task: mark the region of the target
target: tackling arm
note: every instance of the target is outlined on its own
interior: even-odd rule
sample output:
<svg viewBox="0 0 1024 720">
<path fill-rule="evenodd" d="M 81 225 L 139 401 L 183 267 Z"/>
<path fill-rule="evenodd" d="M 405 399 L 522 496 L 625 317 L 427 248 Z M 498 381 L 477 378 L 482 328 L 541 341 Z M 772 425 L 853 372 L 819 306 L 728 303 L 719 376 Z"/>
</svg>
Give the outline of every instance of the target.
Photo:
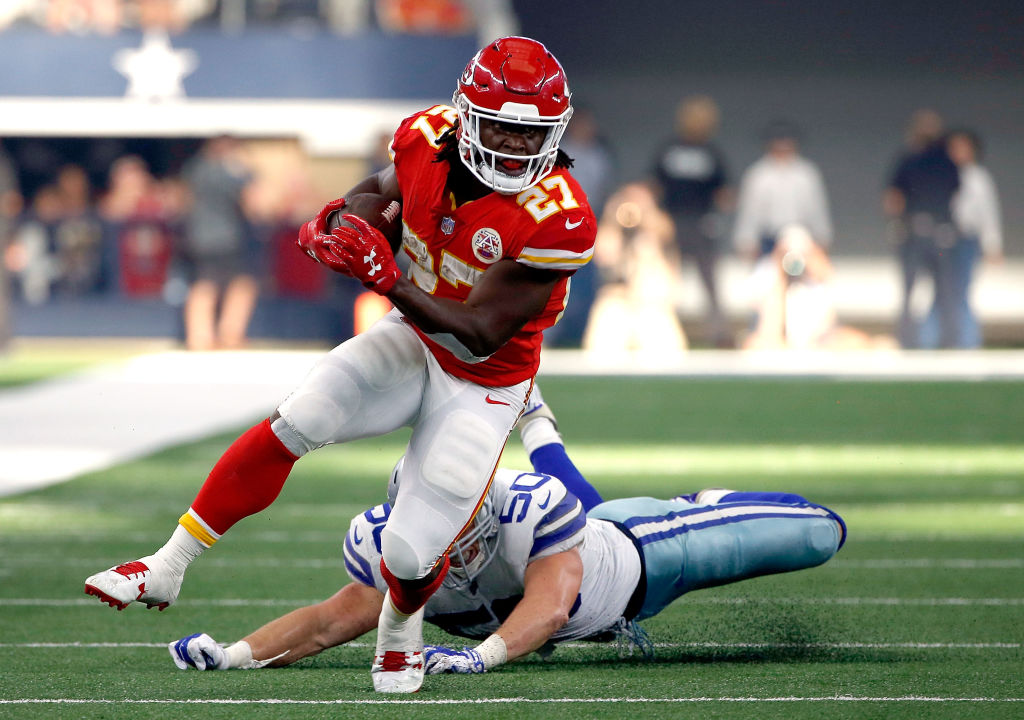
<svg viewBox="0 0 1024 720">
<path fill-rule="evenodd" d="M 268 664 L 272 667 L 283 666 L 354 639 L 376 627 L 384 597 L 378 590 L 356 582 L 351 582 L 325 601 L 298 609 L 274 620 L 244 638 L 252 649 L 253 658 L 257 661 L 280 657 Z"/>
<path fill-rule="evenodd" d="M 353 581 L 323 602 L 297 609 L 268 623 L 225 650 L 207 635 L 193 635 L 169 644 L 169 652 L 179 668 L 218 669 L 269 667 L 281 667 L 357 638 L 376 627 L 384 596 L 377 590 Z"/>
<path fill-rule="evenodd" d="M 560 628 L 568 621 L 570 611 L 579 593 L 583 572 L 582 562 L 577 547 L 533 561 L 526 568 L 523 597 L 502 625 L 494 633 L 475 648 L 465 648 L 461 651 L 439 646 L 425 646 L 426 673 L 430 674 L 449 673 L 482 673 L 506 662 L 519 658 L 540 647 Z"/>
<path fill-rule="evenodd" d="M 569 620 L 569 612 L 575 602 L 581 586 L 583 574 L 583 565 L 577 547 L 532 561 L 526 568 L 523 598 L 496 632 L 505 640 L 508 661 L 521 657 L 539 648 Z"/>
</svg>

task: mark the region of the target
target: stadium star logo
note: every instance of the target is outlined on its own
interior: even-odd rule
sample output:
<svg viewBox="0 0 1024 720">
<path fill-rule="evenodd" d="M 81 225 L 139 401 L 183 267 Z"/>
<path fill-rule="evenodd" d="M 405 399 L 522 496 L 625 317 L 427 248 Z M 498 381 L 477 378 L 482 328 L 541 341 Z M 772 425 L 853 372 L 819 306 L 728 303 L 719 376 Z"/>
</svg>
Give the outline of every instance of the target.
<svg viewBox="0 0 1024 720">
<path fill-rule="evenodd" d="M 112 61 L 114 68 L 128 79 L 126 97 L 155 101 L 183 98 L 185 94 L 182 80 L 198 66 L 197 54 L 191 50 L 174 50 L 166 32 L 154 31 L 145 34 L 139 49 L 123 49 L 115 53 Z"/>
</svg>

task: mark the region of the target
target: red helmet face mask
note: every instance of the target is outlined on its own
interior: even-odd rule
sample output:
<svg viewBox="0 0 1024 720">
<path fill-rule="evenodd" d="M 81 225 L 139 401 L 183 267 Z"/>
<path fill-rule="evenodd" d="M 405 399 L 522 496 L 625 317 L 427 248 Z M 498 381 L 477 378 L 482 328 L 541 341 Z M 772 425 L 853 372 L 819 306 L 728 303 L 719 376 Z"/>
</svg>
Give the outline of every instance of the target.
<svg viewBox="0 0 1024 720">
<path fill-rule="evenodd" d="M 478 180 L 500 193 L 514 194 L 531 187 L 553 170 L 557 156 L 559 143 L 572 113 L 569 90 L 563 68 L 544 45 L 532 39 L 520 37 L 507 37 L 497 40 L 483 49 L 470 61 L 460 79 L 453 98 L 460 120 L 459 150 L 462 161 Z M 543 132 L 544 139 L 537 154 L 512 155 L 495 151 L 484 146 L 481 139 L 481 120 L 527 126 Z"/>
</svg>

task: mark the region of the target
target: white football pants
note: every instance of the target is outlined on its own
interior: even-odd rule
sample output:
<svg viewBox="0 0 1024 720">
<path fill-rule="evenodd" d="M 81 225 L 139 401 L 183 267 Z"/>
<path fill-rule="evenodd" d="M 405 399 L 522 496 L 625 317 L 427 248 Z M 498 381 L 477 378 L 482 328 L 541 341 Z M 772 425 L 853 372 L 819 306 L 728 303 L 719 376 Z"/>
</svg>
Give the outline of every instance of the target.
<svg viewBox="0 0 1024 720">
<path fill-rule="evenodd" d="M 454 377 L 443 370 L 412 328 L 403 321 L 400 313 L 394 310 L 366 331 L 333 349 L 278 408 L 280 416 L 271 427 L 289 451 L 299 456 L 324 445 L 381 435 L 409 425 L 413 430 L 399 476 L 400 490 L 381 539 L 382 553 L 389 570 L 400 579 L 416 579 L 426 575 L 472 518 L 491 480 L 508 436 L 524 408 L 532 380 L 506 387 L 487 387 Z M 388 477 L 381 475 L 382 489 Z"/>
</svg>

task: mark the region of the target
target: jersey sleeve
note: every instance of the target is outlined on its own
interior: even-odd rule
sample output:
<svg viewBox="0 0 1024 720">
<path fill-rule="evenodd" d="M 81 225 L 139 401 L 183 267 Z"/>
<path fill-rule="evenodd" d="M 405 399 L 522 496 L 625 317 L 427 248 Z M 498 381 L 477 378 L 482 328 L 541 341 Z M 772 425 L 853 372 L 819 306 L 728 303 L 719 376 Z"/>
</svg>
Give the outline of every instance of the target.
<svg viewBox="0 0 1024 720">
<path fill-rule="evenodd" d="M 534 268 L 567 272 L 574 272 L 592 260 L 596 235 L 596 220 L 589 214 L 579 219 L 580 224 L 570 232 L 557 225 L 551 228 L 544 228 L 532 237 L 523 248 L 516 260 L 521 263 Z M 573 220 L 566 220 L 566 226 L 572 224 Z"/>
<path fill-rule="evenodd" d="M 380 533 L 386 522 L 390 512 L 390 506 L 386 504 L 376 506 L 354 517 L 350 523 L 349 529 L 345 537 L 343 553 L 346 570 L 354 581 L 386 592 L 386 584 L 380 572 L 381 553 L 380 548 Z"/>
<path fill-rule="evenodd" d="M 530 561 L 576 547 L 583 541 L 586 522 L 586 514 L 579 500 L 559 483 L 565 493 L 555 506 L 540 519 L 534 531 L 534 539 L 530 554 Z"/>
<path fill-rule="evenodd" d="M 499 517 L 504 547 L 508 550 L 509 560 L 524 567 L 533 560 L 577 547 L 583 540 L 586 524 L 586 515 L 581 502 L 554 477 L 538 473 L 520 473 L 508 489 Z"/>
<path fill-rule="evenodd" d="M 585 265 L 592 259 L 597 230 L 597 221 L 582 189 L 572 177 L 564 172 L 552 176 L 518 196 L 517 200 L 537 224 L 536 230 L 528 237 L 518 254 L 517 261 L 531 267 L 572 273 Z"/>
</svg>

